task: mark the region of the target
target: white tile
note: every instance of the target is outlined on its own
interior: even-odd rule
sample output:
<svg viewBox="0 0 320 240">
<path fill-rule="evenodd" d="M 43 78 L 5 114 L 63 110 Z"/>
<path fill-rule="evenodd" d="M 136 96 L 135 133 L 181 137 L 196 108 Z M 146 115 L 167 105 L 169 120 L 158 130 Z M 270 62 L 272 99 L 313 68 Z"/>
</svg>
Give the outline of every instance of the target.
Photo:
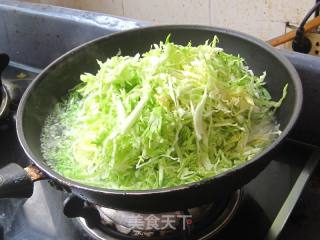
<svg viewBox="0 0 320 240">
<path fill-rule="evenodd" d="M 267 11 L 269 15 L 268 17 L 273 21 L 279 21 L 286 22 L 288 21 L 292 23 L 298 23 L 300 22 L 311 7 L 315 4 L 315 0 L 280 0 L 276 1 L 272 0 L 266 0 L 266 11 Z"/>
<path fill-rule="evenodd" d="M 209 0 L 124 0 L 124 15 L 128 17 L 136 18 L 161 24 L 209 24 L 210 19 L 209 14 L 210 9 L 209 6 Z"/>
<path fill-rule="evenodd" d="M 311 0 L 258 0 L 254 1 L 248 0 L 243 0 L 239 1 L 233 0 L 226 0 L 222 1 L 218 0 L 211 0 L 211 25 L 223 27 L 226 27 L 248 33 L 264 40 L 283 34 L 285 31 L 285 25 L 287 21 L 297 23 L 301 21 L 307 11 L 315 1 Z"/>
<path fill-rule="evenodd" d="M 108 13 L 114 15 L 118 15 L 122 16 L 123 14 L 123 1 L 121 0 L 78 0 L 78 5 L 80 9 L 84 9 L 92 11 L 103 12 Z"/>
<path fill-rule="evenodd" d="M 230 28 L 245 32 L 265 40 L 284 33 L 285 25 L 287 21 L 296 24 L 300 22 L 308 10 L 314 4 L 315 0 L 240 0 L 29 0 L 29 1 L 46 3 L 95 11 L 134 18 L 162 24 L 203 24 Z"/>
</svg>

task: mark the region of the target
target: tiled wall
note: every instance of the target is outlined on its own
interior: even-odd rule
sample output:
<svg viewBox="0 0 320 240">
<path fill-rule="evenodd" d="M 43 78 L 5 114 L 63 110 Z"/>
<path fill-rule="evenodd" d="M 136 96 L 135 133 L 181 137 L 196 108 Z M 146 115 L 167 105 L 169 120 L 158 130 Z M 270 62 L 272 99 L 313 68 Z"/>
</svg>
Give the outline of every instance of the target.
<svg viewBox="0 0 320 240">
<path fill-rule="evenodd" d="M 284 33 L 285 29 L 285 23 L 288 21 L 295 24 L 301 20 L 308 9 L 314 4 L 315 0 L 28 0 L 34 2 L 47 3 L 52 4 L 109 13 L 109 14 L 118 15 L 150 21 L 161 24 L 172 23 L 201 24 L 211 25 L 230 28 L 245 32 L 256 36 L 265 40 Z"/>
</svg>

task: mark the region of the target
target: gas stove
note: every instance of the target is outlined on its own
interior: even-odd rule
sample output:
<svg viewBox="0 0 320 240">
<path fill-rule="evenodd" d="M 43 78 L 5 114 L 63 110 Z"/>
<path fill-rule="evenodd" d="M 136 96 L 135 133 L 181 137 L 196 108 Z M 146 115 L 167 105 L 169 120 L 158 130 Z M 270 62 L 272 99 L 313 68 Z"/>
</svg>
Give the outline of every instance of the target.
<svg viewBox="0 0 320 240">
<path fill-rule="evenodd" d="M 128 212 L 90 204 L 58 190 L 47 181 L 36 182 L 33 196 L 28 199 L 0 199 L 0 239 L 17 240 L 81 239 L 85 240 L 98 239 L 102 240 L 131 239 L 241 239 L 294 239 L 294 220 L 296 203 L 301 212 L 301 202 L 306 198 L 305 187 L 310 188 L 308 183 L 310 176 L 317 189 L 317 174 L 312 175 L 320 158 L 320 129 L 316 127 L 320 116 L 320 101 L 318 97 L 320 90 L 320 58 L 284 51 L 282 53 L 293 63 L 301 76 L 305 96 L 302 114 L 295 128 L 279 149 L 278 153 L 265 170 L 241 189 L 221 201 L 189 209 L 179 209 L 174 212 L 153 213 L 137 212 Z M 21 148 L 17 139 L 14 122 L 17 105 L 24 90 L 32 80 L 44 67 L 61 54 L 91 39 L 114 32 L 142 26 L 147 23 L 95 13 L 49 6 L 29 4 L 13 1 L 0 1 L 0 31 L 5 34 L 0 35 L 0 52 L 8 53 L 12 61 L 2 74 L 3 83 L 10 103 L 6 117 L 0 121 L 0 140 L 1 166 L 13 161 L 27 167 L 29 161 Z M 317 235 L 306 239 L 319 239 L 320 231 Z"/>
<path fill-rule="evenodd" d="M 82 218 L 78 218 L 74 220 L 75 226 L 84 234 L 88 235 L 88 239 L 175 239 L 210 239 L 218 234 L 230 221 L 237 211 L 241 201 L 242 192 L 238 190 L 227 199 L 227 201 L 222 201 L 218 203 L 213 203 L 198 207 L 173 212 L 157 213 L 148 213 L 130 212 L 100 207 L 98 209 L 101 219 L 100 224 L 94 227 L 89 227 L 87 222 Z"/>
</svg>

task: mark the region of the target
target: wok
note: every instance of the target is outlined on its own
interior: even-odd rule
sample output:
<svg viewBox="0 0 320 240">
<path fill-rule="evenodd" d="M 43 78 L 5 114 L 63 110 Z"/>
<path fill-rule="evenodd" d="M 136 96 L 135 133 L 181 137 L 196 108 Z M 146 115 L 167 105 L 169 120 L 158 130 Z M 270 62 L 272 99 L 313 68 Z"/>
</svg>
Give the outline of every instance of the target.
<svg viewBox="0 0 320 240">
<path fill-rule="evenodd" d="M 302 102 L 302 89 L 299 77 L 293 66 L 275 50 L 263 42 L 245 34 L 225 29 L 204 26 L 180 25 L 172 25 L 168 26 L 156 26 L 137 29 L 117 33 L 96 39 L 70 51 L 53 62 L 39 74 L 26 90 L 20 102 L 17 114 L 16 126 L 19 140 L 24 150 L 32 162 L 30 166 L 24 169 L 16 164 L 11 164 L 0 170 L 0 197 L 28 197 L 32 195 L 34 181 L 45 178 L 51 182 L 60 189 L 73 194 L 91 203 L 117 209 L 150 212 L 168 211 L 193 207 L 223 198 L 240 188 L 261 172 L 277 152 L 278 146 L 292 128 L 298 117 Z M 164 40 L 170 32 L 173 43 L 182 44 L 187 44 L 190 40 L 194 45 L 201 44 L 217 35 L 220 40 L 219 46 L 223 48 L 226 52 L 242 56 L 256 75 L 267 71 L 266 86 L 273 99 L 280 99 L 284 85 L 288 83 L 288 94 L 282 105 L 277 111 L 276 116 L 282 131 L 281 135 L 265 150 L 248 162 L 216 176 L 194 183 L 170 188 L 150 190 L 135 191 L 115 190 L 89 186 L 73 181 L 62 176 L 50 168 L 41 154 L 40 143 L 40 134 L 45 119 L 57 101 L 67 94 L 70 89 L 80 82 L 79 77 L 83 72 L 95 73 L 98 69 L 96 58 L 103 61 L 117 54 L 120 48 L 122 55 L 133 55 L 150 50 L 150 45 Z"/>
</svg>

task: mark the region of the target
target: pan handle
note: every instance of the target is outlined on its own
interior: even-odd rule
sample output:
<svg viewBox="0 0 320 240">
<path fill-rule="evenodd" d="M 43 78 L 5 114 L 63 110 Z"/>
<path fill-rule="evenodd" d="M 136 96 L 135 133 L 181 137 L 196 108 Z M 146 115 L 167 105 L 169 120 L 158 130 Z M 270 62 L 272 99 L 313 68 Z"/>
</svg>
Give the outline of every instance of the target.
<svg viewBox="0 0 320 240">
<path fill-rule="evenodd" d="M 33 165 L 30 165 L 24 169 L 16 163 L 10 163 L 0 169 L 0 198 L 27 198 L 32 196 L 33 192 L 33 182 L 39 180 L 43 179 L 45 176 L 41 173 L 39 169 Z"/>
</svg>

